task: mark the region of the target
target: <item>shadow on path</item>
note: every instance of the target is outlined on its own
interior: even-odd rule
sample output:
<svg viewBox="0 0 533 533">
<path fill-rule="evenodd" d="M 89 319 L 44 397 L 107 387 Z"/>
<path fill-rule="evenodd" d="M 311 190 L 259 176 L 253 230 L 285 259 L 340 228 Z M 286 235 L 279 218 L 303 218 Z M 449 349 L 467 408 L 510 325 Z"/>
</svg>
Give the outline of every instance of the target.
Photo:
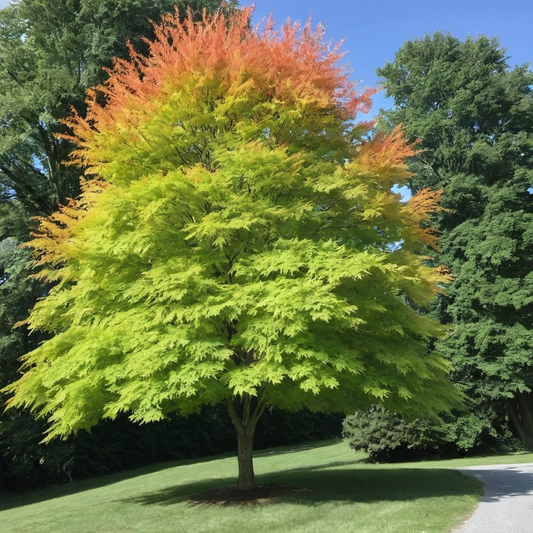
<svg viewBox="0 0 533 533">
<path fill-rule="evenodd" d="M 495 465 L 480 468 L 472 467 L 458 470 L 466 474 L 474 477 L 485 484 L 485 492 L 481 500 L 483 502 L 497 502 L 504 498 L 533 494 L 533 465 Z"/>
</svg>

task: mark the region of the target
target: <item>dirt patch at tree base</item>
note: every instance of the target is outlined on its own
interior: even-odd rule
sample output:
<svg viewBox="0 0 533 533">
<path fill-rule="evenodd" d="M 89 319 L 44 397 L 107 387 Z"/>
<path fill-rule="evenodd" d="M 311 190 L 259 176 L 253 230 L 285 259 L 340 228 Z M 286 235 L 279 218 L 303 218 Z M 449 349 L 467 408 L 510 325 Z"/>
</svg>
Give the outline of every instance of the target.
<svg viewBox="0 0 533 533">
<path fill-rule="evenodd" d="M 234 487 L 226 487 L 215 489 L 199 494 L 194 495 L 189 498 L 189 505 L 218 505 L 222 506 L 245 505 L 254 505 L 272 503 L 292 498 L 296 493 L 310 492 L 310 489 L 286 485 L 261 485 L 249 490 L 241 490 Z"/>
</svg>

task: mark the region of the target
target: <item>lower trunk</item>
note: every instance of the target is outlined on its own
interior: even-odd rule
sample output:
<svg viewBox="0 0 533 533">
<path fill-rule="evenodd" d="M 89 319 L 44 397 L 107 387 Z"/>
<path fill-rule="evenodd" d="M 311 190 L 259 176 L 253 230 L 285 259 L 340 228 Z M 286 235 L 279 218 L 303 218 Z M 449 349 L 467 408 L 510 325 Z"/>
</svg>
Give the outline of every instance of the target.
<svg viewBox="0 0 533 533">
<path fill-rule="evenodd" d="M 533 398 L 531 393 L 521 392 L 523 393 L 517 393 L 516 397 L 507 401 L 507 409 L 510 419 L 525 447 L 529 450 L 533 450 Z"/>
<path fill-rule="evenodd" d="M 238 431 L 238 479 L 237 488 L 241 490 L 249 490 L 254 488 L 255 484 L 255 479 L 253 463 L 253 447 L 254 431 L 247 431 L 245 429 L 242 431 Z"/>
<path fill-rule="evenodd" d="M 524 392 L 519 394 L 518 402 L 520 406 L 521 418 L 523 423 L 525 435 L 525 445 L 528 450 L 533 450 L 533 421 L 532 398 L 531 393 L 526 393 Z"/>
<path fill-rule="evenodd" d="M 255 484 L 255 478 L 253 464 L 253 445 L 255 429 L 258 420 L 264 411 L 266 403 L 262 394 L 257 397 L 252 397 L 248 394 L 244 394 L 241 399 L 229 400 L 225 403 L 238 435 L 238 479 L 237 488 L 241 490 L 249 490 L 254 488 Z"/>
<path fill-rule="evenodd" d="M 507 411 L 511 422 L 518 436 L 523 443 L 526 439 L 524 428 L 519 415 L 516 399 L 507 399 L 506 401 Z"/>
</svg>

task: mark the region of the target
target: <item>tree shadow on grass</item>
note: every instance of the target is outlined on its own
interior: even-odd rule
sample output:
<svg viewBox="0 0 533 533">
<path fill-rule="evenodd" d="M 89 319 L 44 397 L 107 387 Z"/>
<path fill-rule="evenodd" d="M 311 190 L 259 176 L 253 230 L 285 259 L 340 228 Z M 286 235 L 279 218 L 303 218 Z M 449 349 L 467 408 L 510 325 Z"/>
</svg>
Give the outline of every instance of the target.
<svg viewBox="0 0 533 533">
<path fill-rule="evenodd" d="M 533 470 L 530 466 L 525 468 L 523 465 L 511 465 L 501 465 L 489 466 L 481 468 L 471 467 L 459 470 L 465 474 L 471 476 L 485 484 L 485 490 L 481 501 L 486 502 L 497 502 L 508 497 L 530 495 L 533 493 Z"/>
<path fill-rule="evenodd" d="M 385 501 L 407 501 L 425 498 L 452 496 L 481 495 L 481 484 L 474 479 L 462 476 L 459 472 L 445 469 L 411 469 L 407 468 L 381 469 L 366 468 L 348 469 L 339 468 L 331 470 L 311 467 L 258 476 L 257 485 L 270 484 L 289 485 L 309 489 L 308 491 L 295 493 L 291 496 L 278 500 L 289 504 L 316 506 L 327 502 L 366 503 Z M 187 502 L 191 495 L 200 493 L 216 488 L 235 484 L 235 479 L 218 479 L 171 487 L 164 490 L 148 493 L 121 501 L 146 505 L 161 505 L 166 506 Z"/>
</svg>

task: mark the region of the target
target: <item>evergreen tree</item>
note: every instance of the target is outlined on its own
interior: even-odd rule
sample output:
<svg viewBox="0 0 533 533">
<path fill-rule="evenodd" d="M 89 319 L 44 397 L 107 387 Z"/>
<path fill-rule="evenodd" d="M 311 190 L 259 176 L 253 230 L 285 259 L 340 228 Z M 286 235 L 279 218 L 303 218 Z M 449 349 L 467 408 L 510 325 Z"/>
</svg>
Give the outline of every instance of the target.
<svg viewBox="0 0 533 533">
<path fill-rule="evenodd" d="M 222 13 L 197 24 L 189 17 L 183 26 L 175 16 L 164 17 L 146 57 L 134 51 L 130 60 L 117 62 L 106 84 L 88 93 L 86 117 L 77 115 L 65 122 L 73 132 L 75 162 L 96 178 L 85 182 L 81 198 L 40 222 L 40 230 L 31 245 L 42 268 L 39 277 L 55 284 L 49 295 L 36 305 L 28 322 L 31 329 L 49 331 L 53 337 L 25 356 L 24 377 L 6 389 L 14 394 L 10 406 L 29 406 L 52 423 L 47 439 L 72 433 L 126 411 L 138 422 L 158 421 L 173 412 L 188 414 L 209 403 L 225 405 L 238 433 L 239 489 L 254 487 L 252 448 L 256 422 L 268 406 L 330 412 L 366 408 L 375 403 L 408 415 L 439 412 L 458 402 L 458 395 L 446 380 L 447 363 L 427 348 L 427 339 L 441 334 L 440 324 L 406 306 L 404 296 L 422 306 L 433 298 L 447 278 L 446 270 L 426 265 L 425 246 L 437 244 L 428 222 L 440 195 L 423 190 L 405 206 L 390 187 L 407 179 L 404 159 L 413 153 L 399 130 L 363 142 L 368 126 L 353 123 L 357 112 L 369 105 L 370 91 L 359 94 L 337 63 L 342 54 L 322 43 L 322 29 L 285 25 L 280 37 L 269 23 L 262 34 L 249 29 L 249 9 L 227 20 Z"/>
<path fill-rule="evenodd" d="M 387 130 L 402 122 L 410 142 L 420 138 L 421 152 L 411 159 L 410 167 L 415 174 L 410 183 L 413 192 L 425 187 L 444 188 L 443 206 L 447 208 L 438 215 L 438 227 L 442 234 L 439 260 L 449 267 L 455 279 L 437 309 L 440 319 L 453 326 L 452 334 L 440 344 L 455 367 L 454 378 L 468 395 L 475 399 L 475 412 L 479 414 L 479 430 L 486 429 L 488 418 L 496 425 L 507 416 L 525 445 L 533 450 L 533 359 L 530 354 L 533 343 L 533 120 L 533 76 L 526 65 L 510 69 L 498 41 L 483 36 L 463 42 L 449 35 L 437 34 L 405 43 L 393 61 L 377 71 L 384 80 L 386 95 L 394 97 L 394 109 L 384 112 L 382 126 Z"/>
</svg>

